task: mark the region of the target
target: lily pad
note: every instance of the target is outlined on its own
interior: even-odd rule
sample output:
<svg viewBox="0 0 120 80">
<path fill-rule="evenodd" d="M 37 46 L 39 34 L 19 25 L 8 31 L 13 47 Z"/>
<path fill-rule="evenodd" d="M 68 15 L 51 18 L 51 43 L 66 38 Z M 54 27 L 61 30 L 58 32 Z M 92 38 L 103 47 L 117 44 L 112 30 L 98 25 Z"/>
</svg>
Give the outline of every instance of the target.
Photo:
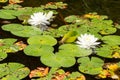
<svg viewBox="0 0 120 80">
<path fill-rule="evenodd" d="M 1 61 L 7 57 L 7 54 L 4 52 L 0 51 L 0 61 Z"/>
<path fill-rule="evenodd" d="M 67 17 L 66 16 L 65 21 L 71 23 L 75 23 L 77 19 L 78 21 L 80 18 L 79 17 L 75 15 L 72 15 Z"/>
<path fill-rule="evenodd" d="M 76 40 L 77 36 L 77 32 L 75 31 L 69 31 L 69 32 L 65 34 L 60 42 L 62 43 L 66 42 L 67 43 L 74 42 Z"/>
<path fill-rule="evenodd" d="M 54 46 L 57 42 L 57 41 L 54 37 L 47 35 L 40 35 L 36 36 L 33 36 L 31 37 L 26 41 L 30 44 L 38 44 L 47 45 Z"/>
<path fill-rule="evenodd" d="M 0 18 L 5 19 L 15 19 L 17 17 L 15 16 L 14 15 L 16 11 L 14 10 L 0 10 Z"/>
<path fill-rule="evenodd" d="M 66 80 L 70 79 L 71 80 L 80 80 L 78 79 L 82 80 L 86 80 L 84 75 L 79 72 L 75 71 L 77 72 L 72 72 L 69 76 L 68 74 L 68 78 Z"/>
<path fill-rule="evenodd" d="M 52 53 L 53 53 L 54 49 L 54 48 L 48 45 L 44 45 L 36 44 L 30 44 L 32 45 L 28 45 L 24 50 L 25 54 L 31 56 L 39 56 L 46 55 Z"/>
<path fill-rule="evenodd" d="M 18 24 L 6 24 L 8 25 L 3 25 L 2 28 L 4 30 L 9 31 L 13 34 L 17 36 L 24 37 L 28 37 L 36 35 L 41 35 L 42 31 L 41 33 L 40 29 L 37 28 L 32 26 L 25 26 Z"/>
<path fill-rule="evenodd" d="M 11 24 L 7 24 L 2 26 L 2 29 L 6 31 L 15 31 L 22 30 L 22 25 L 20 24 L 13 23 Z"/>
<path fill-rule="evenodd" d="M 6 39 L 0 39 L 0 52 L 3 53 L 5 53 L 16 52 L 20 49 L 16 48 L 18 47 L 14 45 L 14 42 L 17 40 L 12 38 L 8 38 Z"/>
<path fill-rule="evenodd" d="M 91 59 L 88 57 L 82 57 L 84 58 L 79 58 L 77 62 L 80 63 L 79 68 L 80 71 L 84 73 L 94 75 L 99 74 L 102 69 L 102 67 L 104 63 L 104 61 L 96 57 L 92 57 Z"/>
<path fill-rule="evenodd" d="M 114 35 L 108 35 L 110 36 L 105 36 L 102 38 L 103 42 L 109 45 L 120 45 L 120 36 Z"/>
<path fill-rule="evenodd" d="M 23 30 L 13 31 L 11 33 L 17 36 L 24 37 L 28 37 L 37 35 L 41 35 L 42 32 L 37 28 L 36 28 L 32 26 L 23 26 L 22 29 Z"/>
<path fill-rule="evenodd" d="M 74 57 L 66 56 L 59 55 L 55 54 L 51 54 L 42 56 L 41 57 L 40 59 L 42 63 L 48 66 L 53 67 L 59 68 L 60 67 L 70 67 L 74 65 L 76 61 Z"/>
<path fill-rule="evenodd" d="M 0 79 L 4 80 L 11 80 L 13 76 L 13 79 L 20 80 L 24 78 L 29 74 L 30 70 L 22 64 L 18 63 L 3 63 L 1 64 L 0 65 L 0 71 L 1 75 L 0 73 Z M 11 79 L 9 79 L 9 78 L 10 78 Z"/>
<path fill-rule="evenodd" d="M 97 55 L 108 58 L 120 58 L 120 47 L 118 46 L 113 46 L 107 45 L 103 45 L 101 48 L 97 48 L 96 51 Z"/>
<path fill-rule="evenodd" d="M 87 49 L 81 48 L 77 45 L 73 44 L 64 44 L 60 46 L 59 49 L 59 53 L 64 56 L 68 56 L 79 57 L 87 56 L 91 54 L 92 54 L 92 50 L 91 49 Z"/>
</svg>

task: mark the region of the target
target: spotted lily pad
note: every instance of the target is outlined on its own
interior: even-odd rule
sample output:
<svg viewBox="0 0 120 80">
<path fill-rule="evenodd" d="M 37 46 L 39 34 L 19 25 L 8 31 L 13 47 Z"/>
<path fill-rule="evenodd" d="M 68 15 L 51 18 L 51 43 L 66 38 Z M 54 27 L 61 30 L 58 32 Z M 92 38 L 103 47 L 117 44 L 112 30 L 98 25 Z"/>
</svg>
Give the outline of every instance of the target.
<svg viewBox="0 0 120 80">
<path fill-rule="evenodd" d="M 74 57 L 66 56 L 59 55 L 55 54 L 51 54 L 42 56 L 41 57 L 40 59 L 42 63 L 48 66 L 53 67 L 57 67 L 55 68 L 62 67 L 70 67 L 74 65 L 76 61 Z"/>
<path fill-rule="evenodd" d="M 4 53 L 14 52 L 18 51 L 17 46 L 14 45 L 14 42 L 17 40 L 12 38 L 8 38 L 6 39 L 0 39 L 0 51 L 2 51 Z"/>
<path fill-rule="evenodd" d="M 104 61 L 96 57 L 92 57 L 91 59 L 88 57 L 82 57 L 84 58 L 79 58 L 77 62 L 80 63 L 79 68 L 80 71 L 84 73 L 94 75 L 99 74 L 102 69 L 102 67 L 104 63 Z"/>
<path fill-rule="evenodd" d="M 63 55 L 64 56 L 69 56 L 78 57 L 87 56 L 91 54 L 92 54 L 92 50 L 91 49 L 87 49 L 81 48 L 77 45 L 73 44 L 64 44 L 60 46 L 59 49 L 59 54 Z"/>
<path fill-rule="evenodd" d="M 31 37 L 26 41 L 30 44 L 40 44 L 54 46 L 57 42 L 57 41 L 54 37 L 47 35 L 39 35 L 37 36 L 33 36 Z"/>
<path fill-rule="evenodd" d="M 24 50 L 25 54 L 31 56 L 39 56 L 46 55 L 52 53 L 53 53 L 54 50 L 53 47 L 52 47 L 48 45 L 33 44 L 30 44 L 32 45 L 28 45 Z"/>
<path fill-rule="evenodd" d="M 0 71 L 1 75 L 0 73 L 0 79 L 3 80 L 20 80 L 24 78 L 29 74 L 30 70 L 22 64 L 18 63 L 3 63 L 1 64 L 0 65 Z"/>
<path fill-rule="evenodd" d="M 120 47 L 118 46 L 113 46 L 107 45 L 103 45 L 101 48 L 97 48 L 96 51 L 97 55 L 108 58 L 120 58 Z"/>
</svg>

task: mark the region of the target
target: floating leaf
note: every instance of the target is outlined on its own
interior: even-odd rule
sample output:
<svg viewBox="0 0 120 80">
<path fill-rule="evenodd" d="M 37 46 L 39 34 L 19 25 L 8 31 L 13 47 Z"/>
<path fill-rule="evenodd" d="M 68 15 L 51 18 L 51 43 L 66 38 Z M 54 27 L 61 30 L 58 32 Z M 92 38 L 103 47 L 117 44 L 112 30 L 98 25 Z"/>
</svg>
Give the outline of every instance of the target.
<svg viewBox="0 0 120 80">
<path fill-rule="evenodd" d="M 75 31 L 69 31 L 69 32 L 65 34 L 60 42 L 61 43 L 67 42 L 65 43 L 74 42 L 76 40 L 77 36 L 77 32 Z"/>
<path fill-rule="evenodd" d="M 59 55 L 55 54 L 51 54 L 42 56 L 41 57 L 40 59 L 42 63 L 48 66 L 53 67 L 57 67 L 55 68 L 62 67 L 70 67 L 74 65 L 76 60 L 75 59 L 74 57 L 66 56 Z M 53 63 L 54 63 L 54 64 L 53 65 Z"/>
<path fill-rule="evenodd" d="M 13 34 L 17 36 L 24 37 L 28 37 L 36 35 L 41 35 L 42 32 L 37 28 L 32 26 L 25 26 L 18 24 L 6 24 L 8 25 L 3 25 L 2 28 L 4 30 L 9 31 Z"/>
<path fill-rule="evenodd" d="M 94 75 L 99 74 L 102 69 L 103 64 L 104 64 L 103 60 L 100 59 L 96 57 L 92 57 L 91 59 L 88 57 L 82 57 L 84 58 L 79 58 L 78 61 L 79 64 L 80 62 L 79 70 L 84 73 Z"/>
<path fill-rule="evenodd" d="M 53 47 L 52 47 L 48 45 L 44 45 L 36 44 L 30 44 L 32 45 L 28 45 L 24 50 L 25 54 L 31 56 L 40 56 L 49 54 L 53 53 L 54 50 Z"/>
<path fill-rule="evenodd" d="M 23 30 L 13 31 L 11 33 L 17 36 L 24 37 L 28 37 L 37 35 L 41 35 L 42 32 L 37 28 L 36 28 L 32 26 L 23 26 L 22 29 Z"/>
<path fill-rule="evenodd" d="M 37 36 L 33 36 L 31 37 L 26 41 L 30 44 L 40 44 L 54 46 L 57 42 L 57 40 L 51 36 L 47 35 L 39 35 Z"/>
<path fill-rule="evenodd" d="M 14 42 L 17 40 L 12 38 L 8 38 L 6 39 L 0 39 L 0 50 L 2 53 L 6 53 L 15 52 L 19 50 L 17 47 L 17 46 L 14 45 Z"/>
<path fill-rule="evenodd" d="M 39 77 L 43 77 L 47 75 L 49 70 L 48 66 L 47 68 L 39 67 L 37 67 L 37 69 L 31 71 L 31 73 L 29 75 L 30 78 Z"/>
<path fill-rule="evenodd" d="M 4 52 L 0 51 L 0 61 L 1 61 L 7 57 L 7 54 Z"/>
<path fill-rule="evenodd" d="M 78 72 L 72 72 L 69 76 L 68 74 L 68 79 L 73 80 L 86 80 L 84 75 Z"/>
<path fill-rule="evenodd" d="M 22 30 L 22 25 L 21 24 L 17 24 L 13 23 L 11 24 L 7 24 L 2 26 L 2 29 L 6 31 L 12 31 L 10 32 L 14 31 L 17 31 Z"/>
<path fill-rule="evenodd" d="M 16 17 L 15 15 L 14 17 L 15 11 L 16 10 L 0 10 L 0 18 L 5 19 L 15 19 Z"/>
<path fill-rule="evenodd" d="M 96 51 L 97 55 L 108 58 L 120 58 L 120 47 L 118 46 L 113 46 L 107 45 L 103 45 L 101 48 L 97 48 Z"/>
<path fill-rule="evenodd" d="M 0 3 L 4 3 L 8 1 L 9 0 L 0 0 Z"/>
<path fill-rule="evenodd" d="M 7 80 L 11 80 L 13 76 L 13 79 L 15 79 L 19 80 L 24 78 L 29 74 L 30 70 L 26 67 L 23 67 L 25 66 L 19 63 L 3 63 L 1 64 L 0 65 L 0 74 L 1 72 L 0 76 L 1 80 Z M 11 79 L 9 79 L 9 78 L 10 78 Z"/>
<path fill-rule="evenodd" d="M 9 0 L 9 4 L 14 4 L 21 3 L 25 0 Z"/>
<path fill-rule="evenodd" d="M 3 6 L 4 9 L 7 9 L 14 10 L 18 8 L 21 8 L 23 6 L 16 4 L 10 4 L 6 6 Z"/>
<path fill-rule="evenodd" d="M 62 9 L 66 8 L 67 4 L 62 2 L 51 2 L 47 4 L 43 7 L 45 8 L 47 8 L 50 9 L 48 8 L 53 9 L 58 9 L 58 8 Z"/>
<path fill-rule="evenodd" d="M 120 45 L 120 36 L 114 35 L 108 35 L 110 36 L 105 36 L 102 38 L 103 42 L 109 45 Z"/>
<path fill-rule="evenodd" d="M 71 44 L 63 44 L 65 45 L 61 45 L 59 48 L 59 52 L 58 53 L 64 56 L 69 56 L 78 57 L 87 56 L 91 54 L 92 52 L 92 50 L 91 49 L 87 49 L 81 48 L 77 45 Z"/>
<path fill-rule="evenodd" d="M 67 17 L 66 16 L 65 21 L 70 23 L 74 23 L 81 18 L 79 18 L 79 17 L 75 15 L 72 15 Z"/>
</svg>

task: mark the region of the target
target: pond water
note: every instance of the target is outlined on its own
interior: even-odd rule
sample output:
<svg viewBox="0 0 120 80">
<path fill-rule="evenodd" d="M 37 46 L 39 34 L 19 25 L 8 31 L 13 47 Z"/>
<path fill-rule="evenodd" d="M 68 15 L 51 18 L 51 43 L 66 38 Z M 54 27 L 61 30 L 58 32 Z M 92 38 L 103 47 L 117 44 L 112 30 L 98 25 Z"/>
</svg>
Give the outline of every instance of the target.
<svg viewBox="0 0 120 80">
<path fill-rule="evenodd" d="M 45 4 L 49 2 L 56 1 L 62 1 L 68 4 L 68 8 L 67 9 L 62 11 L 63 15 L 63 16 L 67 16 L 71 14 L 75 14 L 80 15 L 91 12 L 97 12 L 99 14 L 103 14 L 109 16 L 109 18 L 113 20 L 118 23 L 120 23 L 120 0 L 29 0 L 29 3 L 28 0 L 25 0 L 25 2 L 21 4 L 24 6 L 31 6 L 35 7 L 36 6 L 40 6 L 41 4 Z"/>
<path fill-rule="evenodd" d="M 120 0 L 25 0 L 24 3 L 20 4 L 23 6 L 29 6 L 34 7 L 42 5 L 40 4 L 45 4 L 52 1 L 62 1 L 67 3 L 68 4 L 68 8 L 66 10 L 62 10 L 59 12 L 61 12 L 63 17 L 74 14 L 75 15 L 82 15 L 86 13 L 92 12 L 96 12 L 101 15 L 104 15 L 102 14 L 106 15 L 115 22 L 120 24 Z M 16 54 L 9 54 L 9 57 L 4 60 L 3 62 L 10 62 L 14 61 L 18 62 L 25 64 L 27 65 L 25 66 L 29 66 L 31 69 L 35 69 L 37 65 L 38 67 L 41 64 L 40 61 L 38 65 L 39 58 L 33 57 L 29 57 L 25 55 L 21 52 L 20 52 Z M 0 35 L 2 35 L 4 37 L 14 37 L 18 38 L 18 37 L 11 35 L 9 35 L 9 32 L 7 33 L 1 30 L 0 31 Z M 92 77 L 88 75 L 86 76 L 90 77 L 86 80 L 94 80 L 93 77 Z M 21 62 L 21 59 L 27 59 L 27 61 L 23 61 Z M 22 40 L 21 37 L 20 39 Z M 11 59 L 12 57 L 12 61 Z M 32 63 L 31 61 L 32 59 Z M 27 80 L 26 78 L 25 80 Z M 108 78 L 107 80 L 109 80 Z"/>
</svg>

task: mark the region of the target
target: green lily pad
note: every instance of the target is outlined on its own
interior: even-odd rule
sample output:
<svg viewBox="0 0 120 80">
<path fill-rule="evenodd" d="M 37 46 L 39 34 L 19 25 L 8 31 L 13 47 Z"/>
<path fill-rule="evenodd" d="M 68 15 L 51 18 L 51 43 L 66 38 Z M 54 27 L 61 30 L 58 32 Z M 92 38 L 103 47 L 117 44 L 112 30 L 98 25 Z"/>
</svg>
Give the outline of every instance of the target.
<svg viewBox="0 0 120 80">
<path fill-rule="evenodd" d="M 92 57 L 91 59 L 88 57 L 82 57 L 84 58 L 79 58 L 77 62 L 80 63 L 79 68 L 80 71 L 84 73 L 94 75 L 99 74 L 102 69 L 102 67 L 104 63 L 104 61 L 96 57 Z"/>
<path fill-rule="evenodd" d="M 17 40 L 12 38 L 8 38 L 6 39 L 0 39 L 0 52 L 3 53 L 5 53 L 16 52 L 20 49 L 16 48 L 18 47 L 14 45 L 14 42 Z"/>
<path fill-rule="evenodd" d="M 17 24 L 13 23 L 11 24 L 7 24 L 2 26 L 2 29 L 6 31 L 17 31 L 22 30 L 22 25 L 21 24 Z"/>
<path fill-rule="evenodd" d="M 20 80 L 26 77 L 26 75 L 27 77 L 30 71 L 29 69 L 22 64 L 18 63 L 3 63 L 1 64 L 0 65 L 0 71 L 1 75 L 0 73 L 0 79 L 2 80 L 12 80 L 12 78 L 13 76 L 13 79 Z M 11 79 L 9 79 L 9 78 L 10 78 Z"/>
<path fill-rule="evenodd" d="M 70 79 L 70 80 L 76 80 L 77 78 L 82 77 L 82 79 L 79 80 L 84 80 L 85 76 L 79 72 L 76 71 L 76 72 L 72 72 L 70 75 L 68 75 L 68 78 L 66 80 Z M 83 76 L 83 77 L 82 76 Z"/>
<path fill-rule="evenodd" d="M 41 35 L 42 32 L 37 28 L 36 28 L 32 26 L 23 26 L 22 29 L 23 30 L 13 31 L 11 33 L 17 36 L 24 37 L 28 37 L 37 35 Z"/>
<path fill-rule="evenodd" d="M 79 57 L 87 56 L 91 54 L 92 54 L 92 50 L 91 49 L 87 49 L 81 48 L 77 45 L 73 44 L 64 44 L 60 46 L 59 49 L 59 53 L 64 56 L 68 56 Z"/>
<path fill-rule="evenodd" d="M 2 28 L 4 30 L 9 31 L 13 34 L 17 36 L 24 37 L 28 37 L 36 35 L 41 35 L 42 31 L 41 33 L 40 29 L 37 28 L 32 26 L 25 26 L 18 24 L 6 24 L 8 25 L 3 25 Z"/>
<path fill-rule="evenodd" d="M 15 19 L 17 17 L 15 16 L 14 15 L 16 11 L 14 10 L 0 10 L 0 18 L 5 19 Z"/>
<path fill-rule="evenodd" d="M 65 34 L 60 42 L 62 43 L 66 42 L 67 43 L 74 42 L 76 40 L 77 36 L 77 32 L 75 31 L 69 31 L 69 32 Z"/>
<path fill-rule="evenodd" d="M 74 57 L 66 56 L 59 55 L 55 54 L 51 54 L 42 56 L 41 57 L 40 59 L 42 63 L 48 66 L 53 67 L 57 67 L 55 68 L 62 67 L 70 67 L 74 65 L 76 61 Z"/>
<path fill-rule="evenodd" d="M 102 37 L 101 41 L 102 39 L 103 41 L 103 42 L 109 45 L 120 45 L 120 36 L 114 35 L 111 35 L 107 36 Z"/>
<path fill-rule="evenodd" d="M 97 55 L 107 58 L 120 58 L 120 53 L 119 55 L 120 51 L 120 47 L 118 46 L 112 46 L 108 45 L 104 45 L 101 47 L 96 49 L 96 51 Z M 118 55 L 115 55 L 115 53 L 118 53 Z"/>
<path fill-rule="evenodd" d="M 57 42 L 57 40 L 51 36 L 47 35 L 40 35 L 36 36 L 33 36 L 31 37 L 26 41 L 30 44 L 38 44 L 47 45 L 54 46 Z"/>
<path fill-rule="evenodd" d="M 0 61 L 4 60 L 7 56 L 8 55 L 4 52 L 0 51 Z"/>
<path fill-rule="evenodd" d="M 52 46 L 46 45 L 34 44 L 30 44 L 32 45 L 28 45 L 24 50 L 25 54 L 31 56 L 39 56 L 46 55 L 52 53 L 53 53 L 54 49 Z"/>
<path fill-rule="evenodd" d="M 7 38 L 5 39 L 0 39 L 0 43 L 2 47 L 3 44 L 3 46 L 7 45 L 11 45 L 12 44 L 16 41 L 17 41 L 17 39 L 11 38 Z"/>
<path fill-rule="evenodd" d="M 72 15 L 67 17 L 66 16 L 65 21 L 71 23 L 75 23 L 77 19 L 78 21 L 80 18 L 79 17 L 75 15 Z"/>
</svg>

